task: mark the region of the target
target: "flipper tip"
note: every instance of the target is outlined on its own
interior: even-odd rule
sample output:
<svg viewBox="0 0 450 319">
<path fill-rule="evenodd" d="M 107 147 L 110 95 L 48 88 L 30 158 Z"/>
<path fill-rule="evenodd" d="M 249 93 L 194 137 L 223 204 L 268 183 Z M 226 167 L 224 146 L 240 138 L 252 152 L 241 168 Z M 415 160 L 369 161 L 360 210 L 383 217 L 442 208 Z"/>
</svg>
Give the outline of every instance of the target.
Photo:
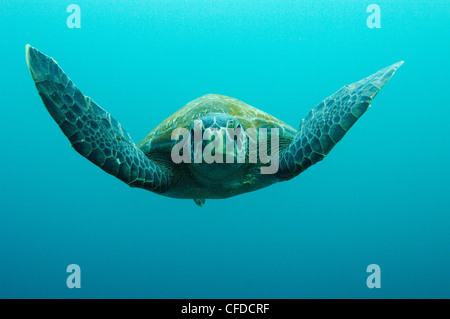
<svg viewBox="0 0 450 319">
<path fill-rule="evenodd" d="M 49 67 L 49 63 L 57 64 L 53 59 L 45 55 L 35 48 L 27 44 L 26 47 L 26 60 L 28 67 L 35 82 L 39 82 L 47 79 L 49 75 L 50 71 Z"/>
<path fill-rule="evenodd" d="M 393 65 L 397 68 L 398 68 L 405 63 L 403 62 L 405 61 L 400 61 L 396 63 Z"/>
<path fill-rule="evenodd" d="M 30 68 L 30 50 L 33 48 L 28 44 L 26 44 L 26 59 L 28 67 Z"/>
<path fill-rule="evenodd" d="M 360 90 L 364 91 L 364 94 L 372 99 L 374 98 L 381 88 L 385 85 L 398 69 L 405 61 L 400 61 L 393 64 L 375 73 L 368 77 L 367 77 L 360 81 L 351 85 L 354 87 L 359 87 Z"/>
</svg>

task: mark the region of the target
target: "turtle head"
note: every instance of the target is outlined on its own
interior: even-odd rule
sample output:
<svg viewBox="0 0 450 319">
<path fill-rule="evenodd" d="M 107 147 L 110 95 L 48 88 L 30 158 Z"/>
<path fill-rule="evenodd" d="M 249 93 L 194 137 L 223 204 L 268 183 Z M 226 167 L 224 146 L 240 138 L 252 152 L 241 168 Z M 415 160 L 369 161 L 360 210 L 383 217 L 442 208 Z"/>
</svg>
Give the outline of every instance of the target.
<svg viewBox="0 0 450 319">
<path fill-rule="evenodd" d="M 210 113 L 194 121 L 191 126 L 191 150 L 192 168 L 194 172 L 210 179 L 221 180 L 238 170 L 244 164 L 247 153 L 247 145 L 245 131 L 238 119 L 230 115 L 222 113 Z"/>
</svg>

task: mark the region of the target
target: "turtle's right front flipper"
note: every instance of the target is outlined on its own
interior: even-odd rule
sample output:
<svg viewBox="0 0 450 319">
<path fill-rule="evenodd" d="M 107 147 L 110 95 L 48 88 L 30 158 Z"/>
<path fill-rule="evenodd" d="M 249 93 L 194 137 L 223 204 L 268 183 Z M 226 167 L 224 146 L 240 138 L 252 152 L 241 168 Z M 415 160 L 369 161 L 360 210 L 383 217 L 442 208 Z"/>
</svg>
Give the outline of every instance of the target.
<svg viewBox="0 0 450 319">
<path fill-rule="evenodd" d="M 341 139 L 368 108 L 374 97 L 395 72 L 404 63 L 401 61 L 381 70 L 366 78 L 350 85 L 346 85 L 334 94 L 323 101 L 308 113 L 301 123 L 298 131 L 289 145 L 280 155 L 280 164 L 278 174 L 280 180 L 288 180 L 298 175 L 312 165 L 322 160 Z"/>
<path fill-rule="evenodd" d="M 158 165 L 146 157 L 142 151 L 136 147 L 130 136 L 119 123 L 107 112 L 100 107 L 91 99 L 83 95 L 66 75 L 54 60 L 28 45 L 26 49 L 27 63 L 38 91 L 46 108 L 68 138 L 75 150 L 83 156 L 107 172 L 133 187 L 143 188 L 158 193 L 164 193 L 171 181 L 171 174 L 167 169 Z"/>
</svg>

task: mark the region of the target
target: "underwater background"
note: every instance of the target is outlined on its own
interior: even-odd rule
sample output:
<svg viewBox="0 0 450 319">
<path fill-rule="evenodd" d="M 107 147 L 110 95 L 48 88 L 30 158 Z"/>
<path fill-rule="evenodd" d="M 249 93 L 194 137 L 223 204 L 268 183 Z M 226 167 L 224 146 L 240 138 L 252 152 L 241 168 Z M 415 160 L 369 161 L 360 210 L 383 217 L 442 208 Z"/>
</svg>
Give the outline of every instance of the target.
<svg viewBox="0 0 450 319">
<path fill-rule="evenodd" d="M 0 3 L 0 149 L 0 298 L 450 298 L 450 158 L 449 141 L 450 1 L 210 1 L 55 1 L 8 0 Z M 24 57 L 27 43 L 54 58 L 82 92 L 112 114 L 128 131 L 136 143 L 143 139 L 154 127 L 190 101 L 209 92 L 234 97 L 271 114 L 296 128 L 309 110 L 343 86 L 357 81 L 400 60 L 405 62 L 372 102 L 372 106 L 324 160 L 292 180 L 225 200 L 209 200 L 199 209 L 192 200 L 173 199 L 130 187 L 106 173 L 75 152 L 45 108 L 35 88 Z M 81 269 L 81 289 L 69 289 L 66 284 L 68 264 L 78 264 Z M 381 266 L 381 288 L 369 289 L 366 284 L 368 264 Z M 66 8 L 73 3 L 81 8 L 81 28 L 68 28 Z M 369 4 L 380 6 L 381 28 L 368 28 Z"/>
</svg>

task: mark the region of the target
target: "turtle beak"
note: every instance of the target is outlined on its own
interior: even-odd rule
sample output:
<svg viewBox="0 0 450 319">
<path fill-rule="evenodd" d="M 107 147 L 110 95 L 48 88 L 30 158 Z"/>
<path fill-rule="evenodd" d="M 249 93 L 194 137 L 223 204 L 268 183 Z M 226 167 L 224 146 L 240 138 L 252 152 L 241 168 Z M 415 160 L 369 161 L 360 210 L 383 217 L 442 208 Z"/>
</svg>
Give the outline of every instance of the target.
<svg viewBox="0 0 450 319">
<path fill-rule="evenodd" d="M 203 134 L 203 149 L 211 143 L 215 144 L 211 155 L 219 156 L 223 158 L 223 163 L 233 163 L 242 162 L 245 158 L 245 132 L 239 130 L 236 136 L 236 130 L 226 127 L 212 127 L 205 130 Z"/>
<path fill-rule="evenodd" d="M 209 127 L 204 130 L 203 137 L 203 149 L 205 149 L 205 147 L 211 143 L 215 143 L 215 147 L 212 151 L 212 155 L 222 156 L 227 154 L 226 149 L 226 128 L 215 126 L 211 127 Z M 224 157 L 224 161 L 225 163 L 225 159 Z"/>
<path fill-rule="evenodd" d="M 191 131 L 194 137 L 192 146 L 194 162 L 199 163 L 203 155 L 215 157 L 204 161 L 208 163 L 214 162 L 219 163 L 242 163 L 245 158 L 246 145 L 245 134 L 238 120 L 230 116 L 222 114 L 209 114 L 195 121 Z M 197 139 L 194 138 L 197 134 Z"/>
</svg>

